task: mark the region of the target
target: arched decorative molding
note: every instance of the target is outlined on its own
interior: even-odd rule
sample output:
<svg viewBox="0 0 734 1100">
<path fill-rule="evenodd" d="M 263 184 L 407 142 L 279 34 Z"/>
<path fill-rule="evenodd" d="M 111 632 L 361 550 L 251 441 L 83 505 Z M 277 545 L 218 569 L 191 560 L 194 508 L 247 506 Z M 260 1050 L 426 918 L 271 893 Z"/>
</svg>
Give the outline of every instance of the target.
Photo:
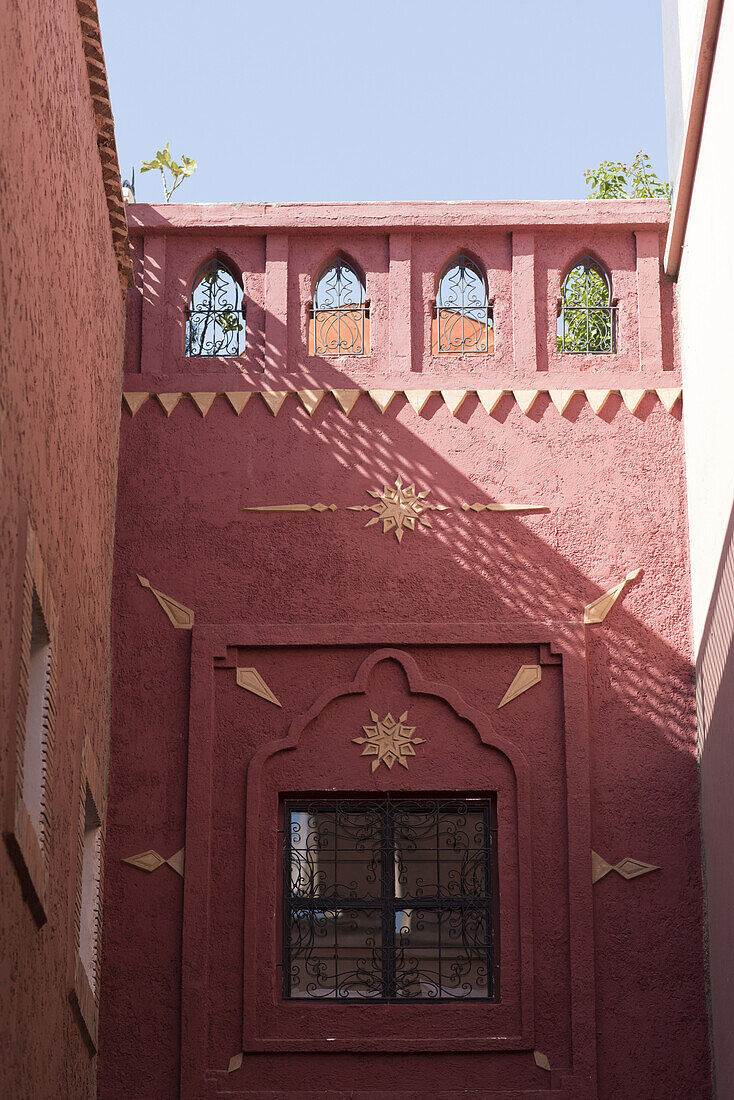
<svg viewBox="0 0 734 1100">
<path fill-rule="evenodd" d="M 354 271 L 361 283 L 366 297 L 367 287 L 366 271 L 362 266 L 352 255 L 341 249 L 337 248 L 327 254 L 312 271 L 310 287 L 310 305 L 313 305 L 317 285 L 324 275 L 336 262 L 340 261 Z"/>
<path fill-rule="evenodd" d="M 575 251 L 572 259 L 562 268 L 558 287 L 559 291 L 559 295 L 567 277 L 573 269 L 583 263 L 584 259 L 589 259 L 600 268 L 606 277 L 610 293 L 610 301 L 613 299 L 614 283 L 612 276 L 612 270 L 610 266 L 599 254 L 595 249 L 585 247 Z"/>
<path fill-rule="evenodd" d="M 339 250 L 320 265 L 312 281 L 312 292 L 308 312 L 308 334 L 307 343 L 309 356 L 337 357 L 370 355 L 370 305 L 367 295 L 366 277 L 358 264 Z"/>
<path fill-rule="evenodd" d="M 193 290 L 197 283 L 197 279 L 206 266 L 213 261 L 217 261 L 227 269 L 243 291 L 245 290 L 243 273 L 239 264 L 227 253 L 219 249 L 214 249 L 196 263 L 189 273 L 185 288 L 185 294 L 187 306 L 190 302 Z"/>
<path fill-rule="evenodd" d="M 491 354 L 494 349 L 493 305 L 486 266 L 480 259 L 465 250 L 454 253 L 437 273 L 431 327 L 431 349 L 433 355 Z"/>
<path fill-rule="evenodd" d="M 280 943 L 275 924 L 261 921 L 262 912 L 277 911 L 283 880 L 280 802 L 306 792 L 309 798 L 332 797 L 340 789 L 354 796 L 384 791 L 383 778 L 365 767 L 360 754 L 352 751 L 349 730 L 337 772 L 332 778 L 330 757 L 324 755 L 324 746 L 333 745 L 329 723 L 314 725 L 333 703 L 367 694 L 374 671 L 386 663 L 398 666 L 410 694 L 438 701 L 448 707 L 465 730 L 464 753 L 473 760 L 471 773 L 461 761 L 462 747 L 458 736 L 452 744 L 451 759 L 428 769 L 431 796 L 441 782 L 453 790 L 466 778 L 465 791 L 479 797 L 491 791 L 496 795 L 498 815 L 497 865 L 501 891 L 499 903 L 501 998 L 460 1007 L 466 1031 L 456 1040 L 456 1049 L 531 1050 L 533 1043 L 532 866 L 532 799 L 529 767 L 523 752 L 498 731 L 485 713 L 469 705 L 453 685 L 425 678 L 415 658 L 393 646 L 376 648 L 362 660 L 354 676 L 321 693 L 309 708 L 293 719 L 285 736 L 265 744 L 252 756 L 247 771 L 243 987 L 244 991 L 243 1050 L 410 1050 L 435 1046 L 435 1041 L 422 1031 L 420 1006 L 406 1006 L 405 1025 L 418 1031 L 411 1037 L 395 1033 L 389 1020 L 366 1014 L 357 1038 L 352 1026 L 331 1046 L 322 1038 L 303 1035 L 298 1023 L 300 1003 L 278 1000 Z M 346 1011 L 353 1022 L 362 1008 L 333 1002 L 321 1004 L 322 1017 L 338 1035 Z M 423 793 L 412 770 L 392 769 L 396 797 Z M 487 768 L 477 765 L 477 754 L 489 749 Z M 310 752 L 311 729 L 316 751 Z M 455 1049 L 451 1037 L 445 1049 Z"/>
<path fill-rule="evenodd" d="M 434 274 L 434 301 L 438 296 L 439 286 L 446 273 L 463 257 L 469 260 L 478 270 L 483 280 L 488 302 L 491 297 L 491 286 L 487 266 L 480 256 L 471 249 L 461 247 L 448 254 L 444 262 L 439 266 Z"/>
<path fill-rule="evenodd" d="M 265 744 L 254 754 L 248 769 L 248 796 L 255 791 L 262 769 L 269 759 L 282 752 L 296 749 L 307 727 L 318 718 L 330 704 L 343 697 L 364 694 L 368 688 L 370 677 L 377 666 L 386 661 L 394 661 L 401 667 L 406 677 L 411 694 L 432 696 L 447 703 L 458 717 L 474 727 L 483 745 L 498 751 L 507 758 L 518 780 L 518 787 L 526 785 L 529 779 L 528 764 L 520 749 L 496 732 L 485 714 L 466 703 L 456 688 L 444 683 L 428 680 L 423 677 L 415 660 L 405 652 L 390 647 L 376 650 L 363 660 L 353 680 L 322 693 L 307 711 L 293 720 L 285 737 Z"/>
</svg>

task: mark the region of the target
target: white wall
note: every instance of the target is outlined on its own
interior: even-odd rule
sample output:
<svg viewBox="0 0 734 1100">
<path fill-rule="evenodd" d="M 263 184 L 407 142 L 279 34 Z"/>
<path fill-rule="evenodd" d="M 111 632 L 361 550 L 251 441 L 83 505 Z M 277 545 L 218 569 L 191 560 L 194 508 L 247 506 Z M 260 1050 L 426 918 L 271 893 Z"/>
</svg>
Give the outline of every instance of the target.
<svg viewBox="0 0 734 1100">
<path fill-rule="evenodd" d="M 705 7 L 705 0 L 662 0 L 662 17 L 668 157 L 669 178 L 674 185 L 677 178 L 700 38 L 700 33 Z"/>
<path fill-rule="evenodd" d="M 684 390 L 684 413 L 693 587 L 693 618 L 695 645 L 698 651 L 712 595 L 734 499 L 734 176 L 734 4 L 728 0 L 724 6 L 677 288 Z M 690 20 L 690 8 L 700 5 L 694 1 L 680 3 Z M 699 41 L 694 37 L 694 50 L 684 51 L 695 55 Z"/>
</svg>

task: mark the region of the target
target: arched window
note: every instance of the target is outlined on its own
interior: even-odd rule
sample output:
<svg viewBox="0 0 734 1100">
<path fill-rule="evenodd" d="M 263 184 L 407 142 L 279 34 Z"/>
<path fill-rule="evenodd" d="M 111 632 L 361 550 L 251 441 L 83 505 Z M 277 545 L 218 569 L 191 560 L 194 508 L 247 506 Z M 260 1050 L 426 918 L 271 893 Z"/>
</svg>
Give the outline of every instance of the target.
<svg viewBox="0 0 734 1100">
<path fill-rule="evenodd" d="M 568 272 L 563 284 L 557 326 L 557 351 L 568 354 L 608 354 L 615 352 L 615 321 L 616 305 L 613 301 L 611 279 L 607 271 L 593 258 L 586 256 Z"/>
<path fill-rule="evenodd" d="M 432 341 L 434 353 L 444 354 L 473 353 L 491 353 L 493 349 L 493 320 L 485 276 L 474 261 L 462 254 L 447 265 L 441 275 L 439 282 L 436 303 L 436 323 Z"/>
<path fill-rule="evenodd" d="M 364 283 L 351 265 L 345 259 L 337 258 L 323 269 L 316 283 L 313 300 L 309 341 L 309 352 L 313 355 L 329 356 L 369 354 L 369 304 L 366 300 Z"/>
<path fill-rule="evenodd" d="M 201 267 L 194 280 L 189 306 L 186 312 L 186 333 L 185 356 L 238 356 L 245 350 L 245 314 L 242 284 L 222 260 L 214 258 Z"/>
</svg>

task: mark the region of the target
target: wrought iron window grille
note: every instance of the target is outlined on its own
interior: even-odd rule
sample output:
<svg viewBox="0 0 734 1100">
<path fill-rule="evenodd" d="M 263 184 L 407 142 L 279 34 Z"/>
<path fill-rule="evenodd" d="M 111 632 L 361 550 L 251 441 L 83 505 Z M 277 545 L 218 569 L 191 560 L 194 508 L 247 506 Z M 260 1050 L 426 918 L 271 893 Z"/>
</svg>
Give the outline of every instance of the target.
<svg viewBox="0 0 734 1100">
<path fill-rule="evenodd" d="M 221 260 L 213 259 L 203 266 L 196 275 L 188 308 L 185 312 L 186 320 L 185 353 L 187 357 L 233 357 L 244 353 L 246 340 L 245 311 L 243 289 L 239 281 L 228 267 Z"/>
<path fill-rule="evenodd" d="M 440 278 L 435 306 L 436 324 L 436 353 L 441 354 L 488 354 L 492 349 L 490 345 L 490 335 L 493 331 L 493 299 L 489 298 L 485 277 L 476 263 L 467 256 L 462 254 L 445 268 Z"/>
<path fill-rule="evenodd" d="M 345 260 L 338 258 L 321 273 L 318 278 L 310 311 L 312 326 L 312 354 L 328 357 L 347 355 L 365 355 L 367 346 L 366 333 L 370 315 L 370 302 L 366 300 L 364 284 L 354 269 Z"/>
<path fill-rule="evenodd" d="M 616 350 L 616 336 L 618 301 L 612 298 L 612 288 L 611 279 L 604 267 L 590 256 L 585 256 L 567 274 L 563 283 L 561 296 L 558 300 L 557 350 L 563 354 L 614 354 Z"/>
<path fill-rule="evenodd" d="M 387 798 L 284 803 L 283 995 L 285 999 L 337 1001 L 341 1003 L 388 1002 L 401 1003 L 494 1000 L 498 981 L 495 957 L 495 883 L 496 819 L 494 798 Z"/>
</svg>

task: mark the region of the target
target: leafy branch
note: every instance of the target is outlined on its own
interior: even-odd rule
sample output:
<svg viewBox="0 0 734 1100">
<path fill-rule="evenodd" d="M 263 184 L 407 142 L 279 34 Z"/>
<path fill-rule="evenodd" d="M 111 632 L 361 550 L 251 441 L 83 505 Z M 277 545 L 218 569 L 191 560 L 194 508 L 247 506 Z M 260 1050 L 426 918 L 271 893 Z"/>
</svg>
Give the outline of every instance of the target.
<svg viewBox="0 0 734 1100">
<path fill-rule="evenodd" d="M 166 204 L 170 202 L 171 197 L 184 180 L 195 172 L 197 166 L 195 160 L 182 155 L 180 165 L 170 157 L 170 141 L 162 151 L 157 151 L 156 156 L 152 161 L 142 163 L 141 172 L 145 172 L 153 170 L 160 170 L 162 178 Z M 166 172 L 172 176 L 170 187 Z"/>
<path fill-rule="evenodd" d="M 590 188 L 588 199 L 664 198 L 671 202 L 671 186 L 667 181 L 661 181 L 653 170 L 649 156 L 643 151 L 639 151 L 631 165 L 620 162 L 604 161 L 596 168 L 588 170 L 584 177 Z"/>
</svg>

